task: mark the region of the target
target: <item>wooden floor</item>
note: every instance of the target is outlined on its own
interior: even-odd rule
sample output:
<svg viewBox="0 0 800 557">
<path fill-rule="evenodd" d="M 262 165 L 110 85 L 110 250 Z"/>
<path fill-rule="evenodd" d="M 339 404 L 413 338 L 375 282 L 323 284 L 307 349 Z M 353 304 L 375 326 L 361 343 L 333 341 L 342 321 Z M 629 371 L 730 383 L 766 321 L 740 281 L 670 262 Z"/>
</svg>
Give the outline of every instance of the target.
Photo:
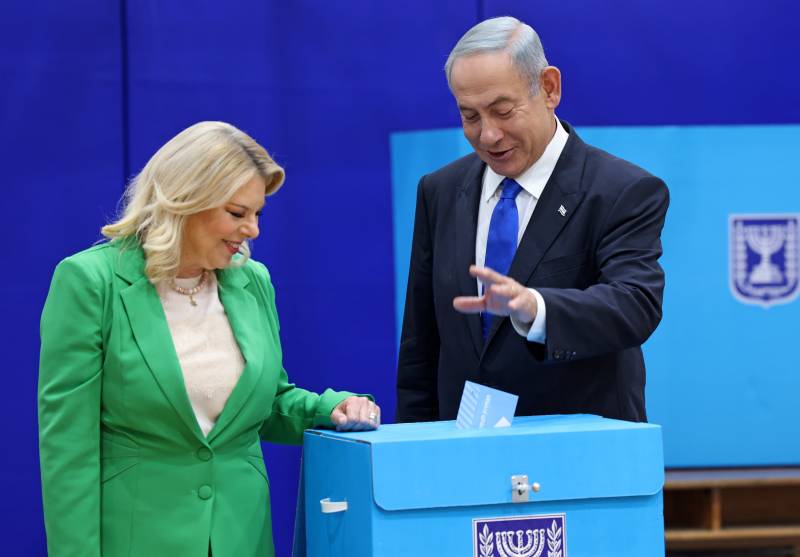
<svg viewBox="0 0 800 557">
<path fill-rule="evenodd" d="M 764 468 L 667 470 L 664 491 L 664 505 L 667 553 L 671 557 L 693 556 L 736 557 L 800 557 L 800 467 Z"/>
</svg>

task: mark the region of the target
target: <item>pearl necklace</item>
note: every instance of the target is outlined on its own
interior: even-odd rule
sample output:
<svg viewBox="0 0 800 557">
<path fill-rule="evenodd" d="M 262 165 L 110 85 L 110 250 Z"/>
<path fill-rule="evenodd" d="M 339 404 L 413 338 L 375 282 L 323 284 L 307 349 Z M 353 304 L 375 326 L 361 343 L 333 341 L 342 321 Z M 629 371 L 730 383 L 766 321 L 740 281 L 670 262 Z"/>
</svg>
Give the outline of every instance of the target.
<svg viewBox="0 0 800 557">
<path fill-rule="evenodd" d="M 170 279 L 170 287 L 177 293 L 188 296 L 192 306 L 197 306 L 197 302 L 195 301 L 194 296 L 203 289 L 207 281 L 207 271 L 203 270 L 199 281 L 193 288 L 184 288 L 176 284 L 174 279 Z"/>
</svg>

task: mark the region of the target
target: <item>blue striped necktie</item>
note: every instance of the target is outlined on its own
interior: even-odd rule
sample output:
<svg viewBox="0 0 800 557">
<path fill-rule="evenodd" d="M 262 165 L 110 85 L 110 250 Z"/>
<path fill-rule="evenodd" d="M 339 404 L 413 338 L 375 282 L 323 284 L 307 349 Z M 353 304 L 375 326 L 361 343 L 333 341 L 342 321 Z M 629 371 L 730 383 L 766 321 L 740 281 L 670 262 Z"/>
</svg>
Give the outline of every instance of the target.
<svg viewBox="0 0 800 557">
<path fill-rule="evenodd" d="M 489 228 L 485 258 L 485 265 L 504 275 L 508 274 L 516 250 L 519 225 L 518 212 L 515 199 L 521 190 L 521 186 L 511 178 L 505 178 L 501 183 L 502 190 L 501 195 L 493 211 Z M 483 337 L 486 341 L 494 316 L 488 312 L 483 312 L 481 316 Z"/>
</svg>

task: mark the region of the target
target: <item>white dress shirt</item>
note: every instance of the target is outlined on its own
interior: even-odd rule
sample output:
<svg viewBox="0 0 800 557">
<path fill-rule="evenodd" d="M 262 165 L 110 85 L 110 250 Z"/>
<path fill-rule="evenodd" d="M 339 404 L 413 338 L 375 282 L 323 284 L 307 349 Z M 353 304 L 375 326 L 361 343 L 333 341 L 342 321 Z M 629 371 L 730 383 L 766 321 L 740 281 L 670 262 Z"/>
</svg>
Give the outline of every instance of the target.
<svg viewBox="0 0 800 557">
<path fill-rule="evenodd" d="M 515 180 L 522 188 L 516 199 L 519 221 L 517 242 L 518 246 L 530 221 L 539 198 L 554 169 L 568 138 L 568 134 L 556 117 L 556 130 L 541 157 Z M 497 174 L 487 165 L 483 176 L 481 198 L 478 215 L 476 243 L 476 265 L 484 266 L 488 234 L 492 214 L 500 196 L 500 184 L 505 177 Z M 546 339 L 546 308 L 543 298 L 534 288 L 530 289 L 537 301 L 537 315 L 532 323 L 522 323 L 512 317 L 512 324 L 518 333 L 533 342 L 544 343 Z M 478 296 L 483 293 L 482 283 L 478 280 Z"/>
</svg>

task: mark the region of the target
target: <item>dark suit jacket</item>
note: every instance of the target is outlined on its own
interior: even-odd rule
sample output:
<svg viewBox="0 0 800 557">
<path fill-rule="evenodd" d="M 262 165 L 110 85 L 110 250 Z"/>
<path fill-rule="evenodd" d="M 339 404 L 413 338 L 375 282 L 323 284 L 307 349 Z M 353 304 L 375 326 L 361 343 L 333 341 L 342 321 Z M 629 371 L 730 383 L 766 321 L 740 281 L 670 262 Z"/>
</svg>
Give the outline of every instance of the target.
<svg viewBox="0 0 800 557">
<path fill-rule="evenodd" d="M 508 318 L 496 319 L 485 344 L 482 338 L 480 316 L 459 314 L 452 306 L 454 296 L 477 294 L 476 280 L 467 273 L 474 261 L 478 207 L 485 164 L 473 153 L 421 178 L 419 186 L 407 293 L 398 368 L 398 422 L 454 420 L 466 379 L 519 395 L 517 415 L 587 413 L 633 421 L 646 421 L 644 397 L 645 371 L 641 345 L 660 323 L 664 276 L 658 260 L 662 252 L 660 237 L 670 197 L 664 182 L 634 165 L 584 143 L 569 125 L 562 122 L 570 135 L 552 175 L 544 189 L 512 262 L 509 275 L 520 283 L 537 289 L 546 303 L 546 344 L 531 343 L 516 332 Z"/>
</svg>

